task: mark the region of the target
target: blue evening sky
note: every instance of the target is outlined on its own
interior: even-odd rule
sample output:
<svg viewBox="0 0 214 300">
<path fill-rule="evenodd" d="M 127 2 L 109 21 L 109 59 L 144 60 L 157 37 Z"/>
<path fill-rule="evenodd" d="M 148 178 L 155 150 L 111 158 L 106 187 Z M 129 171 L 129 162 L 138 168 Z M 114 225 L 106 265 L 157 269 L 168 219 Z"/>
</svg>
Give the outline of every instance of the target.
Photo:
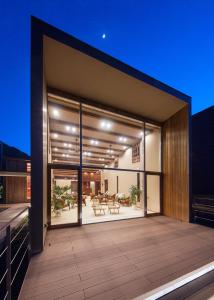
<svg viewBox="0 0 214 300">
<path fill-rule="evenodd" d="M 1 38 L 0 55 L 0 97 L 1 101 L 0 112 L 0 140 L 17 147 L 30 154 L 30 15 L 36 16 L 115 57 L 179 90 L 192 96 L 193 106 L 193 114 L 214 104 L 214 0 L 208 0 L 113 0 L 45 0 L 0 0 L 0 34 Z M 102 39 L 103 32 L 107 38 Z"/>
</svg>

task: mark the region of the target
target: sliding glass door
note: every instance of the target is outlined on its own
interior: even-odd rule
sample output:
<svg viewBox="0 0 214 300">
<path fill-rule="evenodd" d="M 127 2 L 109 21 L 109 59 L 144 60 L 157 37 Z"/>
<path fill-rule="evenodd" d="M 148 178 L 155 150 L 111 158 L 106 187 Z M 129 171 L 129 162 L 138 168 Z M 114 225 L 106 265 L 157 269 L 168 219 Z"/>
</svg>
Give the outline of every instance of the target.
<svg viewBox="0 0 214 300">
<path fill-rule="evenodd" d="M 64 167 L 56 166 L 51 166 L 49 169 L 49 190 L 48 197 L 49 195 L 48 204 L 48 215 L 49 223 L 48 221 L 50 227 L 57 227 L 75 225 L 80 225 L 80 211 L 81 207 L 80 202 L 80 172 L 79 168 L 68 166 L 69 167 L 63 166 Z"/>
</svg>

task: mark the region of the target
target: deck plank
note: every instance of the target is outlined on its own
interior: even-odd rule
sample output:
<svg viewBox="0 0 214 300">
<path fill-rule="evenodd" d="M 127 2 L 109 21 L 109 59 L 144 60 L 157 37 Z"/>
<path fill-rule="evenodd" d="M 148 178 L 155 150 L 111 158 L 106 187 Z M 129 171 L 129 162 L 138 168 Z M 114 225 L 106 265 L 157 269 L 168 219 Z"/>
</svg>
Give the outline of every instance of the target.
<svg viewBox="0 0 214 300">
<path fill-rule="evenodd" d="M 63 299 L 73 299 L 82 300 L 86 299 L 97 300 L 111 299 L 126 300 L 140 295 L 165 283 L 214 260 L 214 233 L 212 229 L 197 225 L 177 221 L 161 216 L 157 217 L 88 225 L 77 228 L 71 228 L 48 231 L 44 252 L 32 258 L 20 296 L 20 300 L 30 299 L 34 300 Z"/>
</svg>

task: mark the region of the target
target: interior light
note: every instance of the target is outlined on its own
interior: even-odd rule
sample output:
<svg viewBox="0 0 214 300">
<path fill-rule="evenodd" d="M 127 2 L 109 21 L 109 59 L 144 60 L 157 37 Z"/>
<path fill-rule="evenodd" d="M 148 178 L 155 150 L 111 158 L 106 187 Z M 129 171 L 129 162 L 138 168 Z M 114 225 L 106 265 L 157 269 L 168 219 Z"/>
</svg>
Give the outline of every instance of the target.
<svg viewBox="0 0 214 300">
<path fill-rule="evenodd" d="M 106 129 L 110 129 L 111 127 L 111 123 L 108 121 L 103 120 L 101 123 L 101 128 Z"/>
<path fill-rule="evenodd" d="M 66 131 L 70 131 L 70 126 L 66 125 L 68 126 L 65 126 Z"/>
<path fill-rule="evenodd" d="M 144 136 L 142 135 L 144 134 L 142 130 L 140 133 L 140 136 Z"/>
<path fill-rule="evenodd" d="M 67 157 L 69 157 L 68 153 L 66 156 Z"/>
<path fill-rule="evenodd" d="M 110 153 L 110 149 L 109 150 L 108 148 L 107 153 Z"/>
<path fill-rule="evenodd" d="M 62 154 L 63 157 L 65 157 L 65 154 Z"/>
<path fill-rule="evenodd" d="M 124 151 L 126 148 L 127 150 L 127 146 L 123 146 Z"/>
<path fill-rule="evenodd" d="M 125 137 L 121 137 L 123 136 L 119 137 L 119 141 L 124 142 L 128 141 L 127 140 L 127 138 Z"/>
<path fill-rule="evenodd" d="M 66 143 L 64 143 L 64 146 L 67 147 L 69 145 Z"/>
<path fill-rule="evenodd" d="M 68 147 L 71 148 L 73 146 L 70 144 L 68 144 Z"/>
<path fill-rule="evenodd" d="M 76 127 L 73 127 L 71 128 L 73 133 L 76 132 Z"/>
<path fill-rule="evenodd" d="M 99 142 L 96 140 L 91 140 L 91 144 L 94 145 L 98 145 Z"/>
<path fill-rule="evenodd" d="M 56 151 L 58 151 L 58 148 L 53 149 Z"/>
<path fill-rule="evenodd" d="M 103 167 L 107 168 L 109 166 L 106 165 Z"/>
<path fill-rule="evenodd" d="M 56 109 L 53 110 L 53 115 L 56 117 L 60 116 L 59 115 L 59 111 Z"/>
<path fill-rule="evenodd" d="M 58 135 L 59 134 L 55 133 L 53 134 L 54 138 L 58 138 Z"/>
</svg>

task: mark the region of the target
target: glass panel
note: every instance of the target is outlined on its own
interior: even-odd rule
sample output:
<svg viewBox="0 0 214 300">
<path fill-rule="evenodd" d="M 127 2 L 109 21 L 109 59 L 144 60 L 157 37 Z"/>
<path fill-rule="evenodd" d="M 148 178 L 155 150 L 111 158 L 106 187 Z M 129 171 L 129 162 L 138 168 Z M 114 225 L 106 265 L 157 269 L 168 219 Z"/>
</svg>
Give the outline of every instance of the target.
<svg viewBox="0 0 214 300">
<path fill-rule="evenodd" d="M 147 177 L 147 214 L 158 213 L 160 213 L 160 176 L 156 175 L 146 175 Z"/>
<path fill-rule="evenodd" d="M 83 165 L 92 166 L 98 166 L 109 168 L 114 168 L 138 170 L 144 170 L 144 151 L 143 147 L 144 143 L 143 140 L 144 136 L 143 132 L 143 122 L 126 117 L 93 107 L 87 105 L 83 105 L 83 149 Z"/>
<path fill-rule="evenodd" d="M 140 217 L 144 216 L 143 185 L 143 178 L 144 174 L 141 172 L 124 171 L 104 169 L 100 170 L 89 168 L 83 171 L 82 189 L 83 195 L 83 205 L 82 210 L 83 224 L 93 223 L 107 221 Z"/>
<path fill-rule="evenodd" d="M 146 170 L 149 171 L 153 171 L 160 172 L 161 170 L 161 128 L 153 125 L 151 124 L 146 123 L 146 137 L 145 141 L 146 153 Z"/>
<path fill-rule="evenodd" d="M 49 143 L 48 159 L 49 163 L 51 162 L 55 163 L 79 165 L 80 161 L 80 135 L 79 131 L 80 115 L 80 108 L 79 103 L 69 100 L 70 101 L 52 97 L 49 96 L 48 103 L 48 145 Z"/>
<path fill-rule="evenodd" d="M 58 225 L 63 224 L 78 223 L 78 170 L 52 169 L 51 172 L 51 225 Z"/>
</svg>

